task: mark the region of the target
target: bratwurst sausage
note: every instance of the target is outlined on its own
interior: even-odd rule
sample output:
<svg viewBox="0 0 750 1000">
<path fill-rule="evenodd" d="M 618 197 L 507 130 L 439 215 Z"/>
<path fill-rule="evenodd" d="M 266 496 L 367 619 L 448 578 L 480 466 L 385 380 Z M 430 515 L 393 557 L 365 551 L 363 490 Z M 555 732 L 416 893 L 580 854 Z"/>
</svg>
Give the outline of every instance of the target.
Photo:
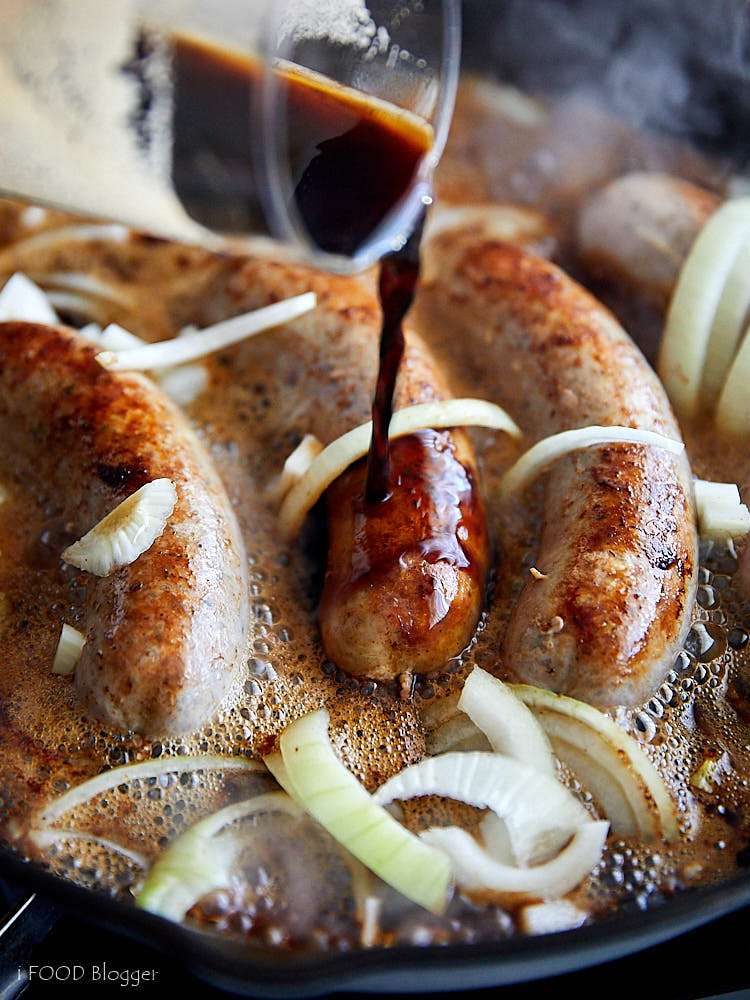
<svg viewBox="0 0 750 1000">
<path fill-rule="evenodd" d="M 176 486 L 177 503 L 162 535 L 138 559 L 102 578 L 85 573 L 86 602 L 83 623 L 86 643 L 75 671 L 75 686 L 86 709 L 114 729 L 164 737 L 196 730 L 209 721 L 232 688 L 247 640 L 248 604 L 244 548 L 232 510 L 207 455 L 181 414 L 151 382 L 140 375 L 108 372 L 95 360 L 97 349 L 66 328 L 16 322 L 0 324 L 0 426 L 9 448 L 32 474 L 37 495 L 60 498 L 72 540 L 81 536 L 145 482 L 168 477 Z"/>
<path fill-rule="evenodd" d="M 697 546 L 688 463 L 654 448 L 619 444 L 584 450 L 556 463 L 548 477 L 542 533 L 535 561 L 539 574 L 524 586 L 509 619 L 501 649 L 502 675 L 603 705 L 635 705 L 648 698 L 666 674 L 687 631 L 696 578 Z M 661 384 L 636 347 L 607 310 L 556 266 L 517 247 L 485 240 L 452 254 L 452 235 L 439 235 L 437 251 L 447 263 L 438 281 L 423 289 L 417 316 L 423 332 L 448 325 L 465 352 L 467 369 L 493 368 L 495 401 L 506 407 L 532 439 L 588 424 L 636 426 L 679 439 L 679 431 Z"/>
<path fill-rule="evenodd" d="M 647 172 L 635 172 L 621 176 L 599 189 L 583 202 L 576 223 L 577 254 L 590 275 L 624 291 L 635 294 L 662 310 L 667 306 L 685 258 L 696 237 L 709 217 L 721 203 L 718 197 L 695 184 L 667 174 Z"/>
<path fill-rule="evenodd" d="M 393 443 L 391 497 L 379 505 L 364 501 L 365 461 L 353 465 L 327 491 L 328 556 L 326 574 L 319 611 L 321 635 L 328 656 L 338 667 L 354 675 L 386 680 L 405 673 L 434 671 L 465 647 L 473 635 L 482 607 L 490 558 L 486 520 L 474 455 L 466 433 L 457 429 L 411 435 Z M 241 344 L 230 360 L 237 379 L 262 371 L 265 382 L 281 388 L 275 397 L 275 422 L 287 434 L 313 433 L 324 445 L 369 418 L 378 367 L 381 312 L 375 296 L 358 280 L 320 274 L 270 259 L 254 258 L 243 261 L 234 275 L 212 294 L 212 308 L 229 311 L 253 308 L 312 289 L 317 295 L 317 309 L 269 335 Z M 407 328 L 405 350 L 396 385 L 395 408 L 449 397 L 448 387 L 423 341 Z"/>
</svg>

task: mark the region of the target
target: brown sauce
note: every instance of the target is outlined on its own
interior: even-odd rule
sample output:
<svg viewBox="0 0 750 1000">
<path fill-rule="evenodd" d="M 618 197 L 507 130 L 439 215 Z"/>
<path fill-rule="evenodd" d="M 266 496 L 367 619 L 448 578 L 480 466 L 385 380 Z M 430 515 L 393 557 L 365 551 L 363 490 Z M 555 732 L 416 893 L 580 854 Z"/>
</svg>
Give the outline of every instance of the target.
<svg viewBox="0 0 750 1000">
<path fill-rule="evenodd" d="M 457 690 L 474 664 L 493 670 L 509 606 L 533 562 L 539 513 L 538 496 L 519 506 L 515 515 L 522 528 L 508 560 L 519 572 L 495 581 L 479 628 L 468 648 L 436 674 L 418 679 L 410 701 L 394 687 L 349 679 L 324 657 L 315 621 L 320 588 L 319 523 L 311 521 L 298 545 L 284 547 L 274 534 L 274 509 L 264 500 L 286 455 L 309 428 L 312 410 L 301 410 L 294 388 L 310 370 L 310 358 L 291 352 L 283 336 L 255 339 L 236 352 L 223 352 L 208 363 L 209 387 L 188 412 L 209 450 L 235 507 L 248 550 L 254 626 L 241 688 L 216 721 L 191 737 L 159 742 L 110 732 L 83 715 L 69 679 L 52 676 L 49 669 L 62 615 L 74 625 L 83 600 L 80 580 L 62 572 L 50 552 L 65 534 L 58 498 L 47 496 L 44 481 L 0 443 L 0 483 L 7 491 L 0 531 L 0 717 L 3 729 L 2 842 L 66 877 L 128 900 L 140 876 L 137 866 L 97 845 L 71 841 L 34 853 L 24 838 L 36 808 L 106 767 L 164 756 L 213 753 L 254 756 L 267 750 L 286 723 L 323 704 L 332 712 L 332 737 L 343 760 L 370 788 L 425 753 L 424 716 Z M 737 558 L 729 551 L 703 546 L 695 629 L 661 689 L 640 709 L 616 713 L 619 724 L 636 736 L 661 772 L 680 811 L 683 837 L 676 845 L 648 845 L 611 837 L 600 865 L 573 896 L 594 917 L 657 905 L 688 886 L 721 881 L 747 865 L 750 807 L 747 725 L 725 698 L 727 687 L 737 707 L 750 669 L 750 602 L 736 578 Z M 78 809 L 69 824 L 130 845 L 151 859 L 198 817 L 257 790 L 258 779 L 225 775 L 176 775 L 167 780 L 133 783 Z M 172 293 L 172 332 L 186 322 L 204 323 L 232 310 L 235 274 L 228 263 L 158 242 L 127 249 L 111 247 L 106 256 L 69 248 L 64 266 L 127 284 L 136 304 Z M 340 948 L 359 945 L 351 915 L 352 884 L 337 862 L 330 862 L 343 903 L 342 914 L 319 928 L 313 915 L 305 928 L 289 926 L 279 895 L 262 907 L 250 892 L 209 899 L 192 917 L 225 933 L 276 946 Z M 431 918 L 386 894 L 380 943 L 495 940 L 515 934 L 512 907 L 477 908 L 456 897 L 445 919 Z M 685 429 L 695 474 L 725 481 L 750 482 L 748 459 L 742 448 L 718 448 L 705 429 Z M 467 370 L 460 346 L 445 330 L 440 343 L 455 394 L 492 397 L 493 371 Z M 488 497 L 515 454 L 506 440 L 475 435 Z M 539 198 L 564 223 L 576 199 L 551 181 Z M 690 778 L 709 757 L 719 762 L 714 789 L 696 788 Z M 7 242 L 23 239 L 22 208 L 8 208 Z M 491 532 L 501 539 L 499 514 L 489 509 Z M 594 807 L 571 774 L 565 779 L 590 807 Z M 279 883 L 294 885 L 294 867 L 288 867 Z M 458 136 L 471 115 L 465 107 L 457 121 Z M 310 858 L 331 850 L 328 844 L 310 848 Z M 421 811 L 428 820 L 438 805 L 427 802 Z M 284 867 L 283 852 L 273 853 L 274 863 Z M 358 406 L 368 406 L 369 386 Z M 14 262 L 24 261 L 21 242 Z"/>
</svg>

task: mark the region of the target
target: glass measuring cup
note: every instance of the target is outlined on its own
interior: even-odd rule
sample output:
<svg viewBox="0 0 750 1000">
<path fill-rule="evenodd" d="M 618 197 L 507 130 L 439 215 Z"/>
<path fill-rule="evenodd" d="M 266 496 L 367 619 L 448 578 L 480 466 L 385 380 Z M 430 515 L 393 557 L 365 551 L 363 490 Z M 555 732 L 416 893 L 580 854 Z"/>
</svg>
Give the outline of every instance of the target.
<svg viewBox="0 0 750 1000">
<path fill-rule="evenodd" d="M 401 244 L 429 196 L 431 177 L 444 143 L 452 111 L 459 63 L 460 17 L 458 0 L 404 0 L 399 4 L 353 0 L 282 0 L 276 4 L 259 0 L 108 0 L 49 0 L 42 9 L 26 0 L 5 0 L 5 27 L 0 43 L 0 127 L 5 139 L 0 155 L 0 191 L 135 225 L 166 235 L 209 242 L 230 233 L 244 237 L 265 232 L 282 239 L 307 260 L 337 271 L 361 269 Z M 369 130 L 371 158 L 381 137 L 392 144 L 366 178 L 362 169 L 366 148 L 356 139 Z M 337 148 L 321 193 L 315 194 L 321 153 Z M 378 187 L 384 169 L 401 156 L 399 183 Z M 319 220 L 341 202 L 337 220 L 323 238 Z M 361 181 L 357 197 L 341 200 L 349 178 Z M 317 200 L 317 223 L 309 206 Z"/>
</svg>

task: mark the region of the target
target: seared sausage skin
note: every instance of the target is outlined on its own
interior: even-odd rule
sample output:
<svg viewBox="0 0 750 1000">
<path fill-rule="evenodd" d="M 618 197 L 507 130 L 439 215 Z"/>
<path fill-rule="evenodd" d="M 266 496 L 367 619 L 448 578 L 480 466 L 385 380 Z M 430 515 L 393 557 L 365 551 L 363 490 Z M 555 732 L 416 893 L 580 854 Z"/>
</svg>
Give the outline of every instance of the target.
<svg viewBox="0 0 750 1000">
<path fill-rule="evenodd" d="M 94 359 L 98 350 L 68 329 L 17 322 L 0 324 L 0 424 L 4 436 L 19 457 L 41 498 L 53 498 L 63 509 L 71 540 L 81 536 L 142 484 L 164 476 L 174 482 L 179 499 L 163 533 L 139 559 L 104 578 L 81 574 L 87 597 L 83 622 L 86 644 L 75 671 L 75 686 L 86 709 L 113 729 L 163 737 L 196 730 L 211 719 L 234 683 L 247 638 L 248 616 L 246 557 L 234 514 L 206 453 L 178 410 L 146 377 L 107 371 Z"/>
<path fill-rule="evenodd" d="M 543 576 L 529 579 L 511 613 L 501 649 L 502 675 L 602 705 L 635 705 L 647 699 L 665 676 L 688 628 L 696 580 L 697 546 L 688 462 L 654 448 L 621 444 L 583 450 L 555 464 L 548 477 L 543 528 L 534 564 Z M 422 320 L 449 324 L 466 349 L 468 368 L 493 365 L 495 400 L 508 408 L 532 441 L 560 431 L 591 424 L 636 426 L 679 439 L 678 427 L 658 378 L 612 315 L 556 266 L 513 246 L 487 241 L 452 257 L 448 245 L 444 257 L 453 264 L 423 295 Z M 518 568 L 505 566 L 500 571 L 509 574 Z"/>
<path fill-rule="evenodd" d="M 454 429 L 409 436 L 393 444 L 392 497 L 380 505 L 364 503 L 364 461 L 352 467 L 328 489 L 326 498 L 328 533 L 327 571 L 319 609 L 321 636 L 328 656 L 340 669 L 355 675 L 387 680 L 403 673 L 435 671 L 466 646 L 473 634 L 483 605 L 490 554 L 486 517 L 473 451 L 464 431 Z M 256 338 L 240 346 L 232 361 L 237 373 L 262 371 L 272 384 L 284 387 L 277 419 L 285 433 L 313 433 L 325 444 L 369 418 L 377 375 L 381 311 L 372 293 L 357 280 L 318 274 L 277 261 L 248 259 L 224 288 L 234 310 L 254 307 L 310 289 L 317 293 L 317 309 L 264 338 Z M 442 374 L 421 338 L 406 328 L 404 354 L 396 386 L 394 408 L 446 398 L 451 394 Z"/>
</svg>

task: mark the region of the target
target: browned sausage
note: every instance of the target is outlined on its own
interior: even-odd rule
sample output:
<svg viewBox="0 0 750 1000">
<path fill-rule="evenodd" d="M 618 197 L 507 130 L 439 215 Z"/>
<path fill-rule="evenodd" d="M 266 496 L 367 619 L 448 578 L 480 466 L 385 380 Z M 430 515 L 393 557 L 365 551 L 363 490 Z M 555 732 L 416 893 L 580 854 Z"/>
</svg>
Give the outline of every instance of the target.
<svg viewBox="0 0 750 1000">
<path fill-rule="evenodd" d="M 455 430 L 413 435 L 395 444 L 392 499 L 375 506 L 363 502 L 364 463 L 354 466 L 329 488 L 327 498 L 329 541 L 326 578 L 320 606 L 320 627 L 325 650 L 338 667 L 353 674 L 381 678 L 439 669 L 450 657 L 460 652 L 472 637 L 482 606 L 490 557 L 486 520 L 472 448 L 464 432 Z M 319 296 L 316 310 L 268 336 L 242 344 L 231 361 L 239 379 L 258 371 L 274 385 L 283 386 L 276 420 L 286 433 L 313 433 L 325 444 L 369 418 L 378 367 L 381 311 L 372 293 L 356 280 L 318 274 L 277 261 L 250 258 L 212 299 L 213 308 L 237 310 L 258 306 L 311 289 Z M 407 328 L 405 353 L 396 387 L 395 408 L 448 397 L 449 389 L 423 341 Z"/>
<path fill-rule="evenodd" d="M 543 526 L 535 563 L 543 577 L 528 579 L 510 616 L 501 651 L 503 675 L 569 694 L 600 705 L 635 705 L 648 698 L 666 674 L 689 625 L 698 562 L 689 465 L 656 449 L 623 444 L 584 450 L 556 463 L 548 478 Z M 645 428 L 679 439 L 678 428 L 659 380 L 611 314 L 556 266 L 510 245 L 484 240 L 454 256 L 451 252 L 451 234 L 445 234 L 444 258 L 448 264 L 438 280 L 423 291 L 419 315 L 424 330 L 448 326 L 461 345 L 468 370 L 491 370 L 494 400 L 507 407 L 532 440 L 567 429 L 595 423 Z"/>
<path fill-rule="evenodd" d="M 577 253 L 590 274 L 625 292 L 638 295 L 662 309 L 666 308 L 683 262 L 701 228 L 721 202 L 717 196 L 690 182 L 662 173 L 634 172 L 620 177 L 594 192 L 581 206 L 576 225 Z"/>
<path fill-rule="evenodd" d="M 75 673 L 75 685 L 85 707 L 115 730 L 135 730 L 151 736 L 167 736 L 195 730 L 211 719 L 235 682 L 247 639 L 248 605 L 244 548 L 231 507 L 206 454 L 182 415 L 150 381 L 140 375 L 107 372 L 94 360 L 97 350 L 70 330 L 18 322 L 0 324 L 0 425 L 7 446 L 40 498 L 55 497 L 62 507 L 71 542 L 83 534 L 144 483 L 163 477 L 175 482 L 178 501 L 162 535 L 139 559 L 103 578 L 81 573 L 86 597 L 82 628 L 87 640 Z"/>
</svg>

